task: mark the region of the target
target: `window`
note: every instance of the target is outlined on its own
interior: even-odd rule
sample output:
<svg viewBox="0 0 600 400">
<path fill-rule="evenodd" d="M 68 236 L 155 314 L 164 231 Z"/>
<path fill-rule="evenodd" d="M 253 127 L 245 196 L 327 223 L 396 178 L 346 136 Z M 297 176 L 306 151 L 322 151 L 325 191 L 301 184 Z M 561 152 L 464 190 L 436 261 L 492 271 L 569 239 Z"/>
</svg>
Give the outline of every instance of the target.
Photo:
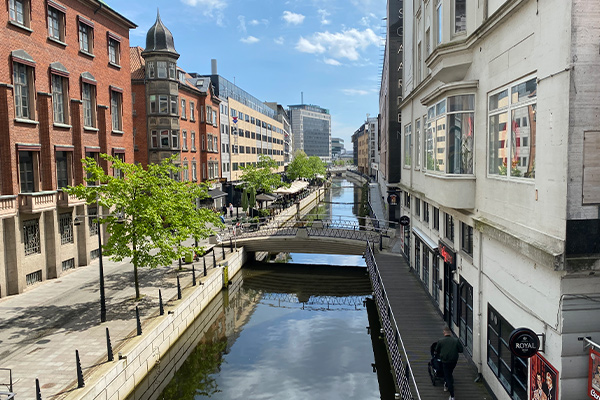
<svg viewBox="0 0 600 400">
<path fill-rule="evenodd" d="M 433 259 L 432 278 L 432 296 L 435 303 L 439 305 L 439 296 L 441 289 L 441 285 L 442 283 L 440 279 L 440 275 L 439 260 L 438 256 L 434 255 Z"/>
<path fill-rule="evenodd" d="M 216 127 L 217 125 L 217 114 L 216 110 L 212 110 L 212 125 Z"/>
<path fill-rule="evenodd" d="M 415 136 L 414 140 L 415 150 L 414 154 L 415 156 L 415 168 L 420 167 L 421 163 L 421 120 L 416 118 L 415 123 Z"/>
<path fill-rule="evenodd" d="M 111 107 L 112 129 L 114 131 L 121 132 L 123 128 L 122 123 L 122 93 L 116 90 L 111 90 Z"/>
<path fill-rule="evenodd" d="M 85 156 L 87 158 L 92 158 L 97 164 L 99 160 L 99 153 L 97 152 L 92 152 L 86 151 Z M 97 181 L 93 181 L 92 174 L 88 173 L 87 172 L 85 180 L 89 186 L 93 185 L 97 185 L 99 184 Z"/>
<path fill-rule="evenodd" d="M 181 117 L 182 119 L 186 119 L 186 101 L 185 99 L 181 99 Z"/>
<path fill-rule="evenodd" d="M 429 205 L 428 203 L 424 201 L 423 204 L 423 221 L 428 224 L 430 219 L 429 212 Z"/>
<path fill-rule="evenodd" d="M 30 26 L 30 0 L 9 0 L 9 16 L 11 21 L 18 24 L 26 27 Z"/>
<path fill-rule="evenodd" d="M 192 131 L 191 134 L 191 147 L 192 151 L 195 151 L 196 149 L 196 136 L 194 131 Z"/>
<path fill-rule="evenodd" d="M 153 62 L 148 62 L 146 65 L 147 73 L 147 77 L 152 79 L 155 78 L 155 63 Z"/>
<path fill-rule="evenodd" d="M 57 183 L 57 188 L 60 189 L 68 186 L 71 184 L 70 173 L 70 167 L 71 152 L 61 151 L 56 151 L 56 161 Z"/>
<path fill-rule="evenodd" d="M 28 220 L 23 222 L 23 236 L 25 256 L 36 254 L 40 254 L 41 252 L 40 232 L 39 227 L 39 219 L 34 219 L 32 220 Z"/>
<path fill-rule="evenodd" d="M 187 158 L 185 158 L 183 164 L 183 180 L 185 181 L 189 181 L 189 167 L 188 163 Z"/>
<path fill-rule="evenodd" d="M 113 173 L 114 177 L 120 179 L 124 177 L 123 172 L 121 169 L 117 168 L 116 167 L 114 163 L 112 165 L 113 169 Z M 113 156 L 120 161 L 124 163 L 125 161 L 125 156 L 124 152 L 115 152 L 113 149 Z M 123 151 L 125 150 L 120 150 Z"/>
<path fill-rule="evenodd" d="M 37 160 L 37 152 L 29 151 L 19 151 L 19 167 L 20 189 L 21 193 L 31 193 L 37 191 L 38 186 L 36 181 L 36 177 L 38 173 L 36 166 Z"/>
<path fill-rule="evenodd" d="M 167 77 L 167 62 L 163 61 L 157 61 L 156 65 L 157 67 L 157 77 L 160 79 L 166 79 Z"/>
<path fill-rule="evenodd" d="M 466 32 L 466 0 L 454 0 L 454 20 L 455 18 L 454 31 L 456 33 L 461 33 Z"/>
<path fill-rule="evenodd" d="M 409 193 L 405 191 L 404 194 L 404 205 L 409 211 L 411 206 L 410 202 L 411 198 L 410 193 Z"/>
<path fill-rule="evenodd" d="M 171 62 L 168 63 L 169 71 L 169 78 L 172 79 L 176 79 L 176 64 Z"/>
<path fill-rule="evenodd" d="M 426 139 L 426 170 L 436 171 L 448 174 L 473 174 L 473 168 L 474 100 L 474 95 L 461 95 L 449 97 L 441 101 L 428 109 Z"/>
<path fill-rule="evenodd" d="M 192 164 L 192 179 L 195 183 L 197 180 L 197 165 L 195 161 Z"/>
<path fill-rule="evenodd" d="M 70 243 L 74 243 L 73 231 L 73 227 L 72 214 L 70 213 L 63 213 L 59 215 L 59 227 L 61 239 L 61 245 Z"/>
<path fill-rule="evenodd" d="M 70 258 L 70 259 L 62 261 L 62 271 L 66 271 L 70 269 L 74 269 L 75 267 L 75 260 L 74 258 Z"/>
<path fill-rule="evenodd" d="M 68 81 L 65 77 L 55 74 L 51 74 L 52 84 L 52 91 L 53 113 L 53 119 L 55 123 L 65 124 L 68 123 Z"/>
<path fill-rule="evenodd" d="M 420 279 L 421 277 L 420 265 L 421 261 L 421 242 L 418 238 L 415 241 L 415 252 L 414 259 L 415 273 Z"/>
<path fill-rule="evenodd" d="M 461 277 L 461 281 L 459 287 L 459 303 L 460 301 L 459 310 L 459 338 L 471 356 L 473 351 L 473 288 L 468 282 Z"/>
<path fill-rule="evenodd" d="M 15 114 L 16 118 L 35 120 L 34 105 L 34 93 L 33 68 L 24 64 L 13 62 L 13 78 L 15 102 Z"/>
<path fill-rule="evenodd" d="M 178 104 L 177 102 L 178 96 L 169 96 L 170 100 L 170 114 L 175 115 L 179 114 L 178 113 Z"/>
<path fill-rule="evenodd" d="M 405 124 L 404 135 L 404 166 L 408 167 L 411 166 L 411 128 L 412 130 L 411 124 L 407 124 L 406 126 Z"/>
<path fill-rule="evenodd" d="M 419 198 L 415 198 L 414 205 L 415 203 L 415 213 L 416 217 L 420 218 L 421 214 L 421 202 Z"/>
<path fill-rule="evenodd" d="M 79 16 L 79 37 L 80 51 L 87 54 L 93 54 L 93 30 L 94 24 L 91 22 L 86 20 Z"/>
<path fill-rule="evenodd" d="M 437 30 L 437 44 L 441 44 L 443 37 L 443 17 L 442 2 L 441 0 L 437 0 L 436 16 Z"/>
<path fill-rule="evenodd" d="M 84 127 L 96 127 L 96 87 L 90 83 L 82 82 L 82 106 L 84 117 Z"/>
<path fill-rule="evenodd" d="M 152 130 L 151 133 L 151 148 L 155 148 L 153 149 L 159 148 L 158 133 L 158 131 L 154 130 Z"/>
<path fill-rule="evenodd" d="M 423 272 L 422 281 L 428 292 L 429 290 L 429 253 L 430 253 L 427 247 L 423 246 L 422 259 L 422 264 Z"/>
<path fill-rule="evenodd" d="M 65 14 L 64 10 L 60 10 L 52 6 L 48 5 L 48 35 L 50 38 L 65 43 Z"/>
<path fill-rule="evenodd" d="M 466 224 L 461 222 L 461 248 L 464 252 L 472 257 L 473 255 L 473 228 Z"/>
<path fill-rule="evenodd" d="M 509 178 L 535 178 L 536 115 L 537 87 L 536 78 L 528 78 L 527 80 L 505 88 L 489 96 L 489 115 L 488 173 L 492 175 L 505 176 Z"/>
<path fill-rule="evenodd" d="M 433 229 L 439 231 L 439 208 L 435 207 L 433 207 Z"/>
<path fill-rule="evenodd" d="M 190 102 L 190 119 L 191 121 L 195 121 L 195 103 L 191 101 Z"/>
<path fill-rule="evenodd" d="M 488 338 L 487 355 L 487 363 L 491 370 L 511 397 L 513 399 L 527 399 L 527 361 L 513 355 L 510 351 L 508 345 L 510 333 L 515 329 L 488 303 L 488 325 L 487 334 Z"/>
<path fill-rule="evenodd" d="M 109 62 L 112 64 L 116 65 L 120 65 L 120 40 L 113 35 L 112 36 L 109 32 L 108 42 L 108 46 Z"/>
<path fill-rule="evenodd" d="M 172 130 L 171 133 L 171 147 L 174 149 L 179 149 L 179 130 Z"/>
<path fill-rule="evenodd" d="M 88 224 L 89 232 L 90 236 L 94 236 L 98 234 L 98 226 L 99 224 L 97 220 L 98 211 L 97 207 L 88 207 Z"/>
<path fill-rule="evenodd" d="M 446 238 L 453 242 L 454 240 L 454 225 L 453 216 L 447 213 L 445 213 L 445 217 L 444 232 Z"/>
<path fill-rule="evenodd" d="M 184 130 L 182 132 L 182 148 L 183 150 L 187 150 L 187 132 L 188 131 Z"/>
</svg>

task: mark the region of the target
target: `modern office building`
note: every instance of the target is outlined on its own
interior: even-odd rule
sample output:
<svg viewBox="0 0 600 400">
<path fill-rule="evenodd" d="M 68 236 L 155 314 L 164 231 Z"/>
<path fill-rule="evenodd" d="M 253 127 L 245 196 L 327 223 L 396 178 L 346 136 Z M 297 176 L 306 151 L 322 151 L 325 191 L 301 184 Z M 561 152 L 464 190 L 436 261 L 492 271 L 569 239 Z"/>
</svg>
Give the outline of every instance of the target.
<svg viewBox="0 0 600 400">
<path fill-rule="evenodd" d="M 378 172 L 380 160 L 380 155 L 378 147 L 379 140 L 378 117 L 367 117 L 367 119 L 365 122 L 365 129 L 368 136 L 368 175 L 372 177 L 376 181 L 378 181 Z"/>
<path fill-rule="evenodd" d="M 88 156 L 97 159 L 106 170 L 110 165 L 98 157 L 100 153 L 110 154 L 133 163 L 133 136 L 129 66 L 129 33 L 136 25 L 102 2 L 94 0 L 37 1 L 10 0 L 1 13 L 2 65 L 0 73 L 0 242 L 0 297 L 20 293 L 39 282 L 59 276 L 98 257 L 98 229 L 91 216 L 98 214 L 98 209 L 66 194 L 61 188 L 82 183 L 85 179 L 81 159 Z M 78 215 L 88 222 L 75 227 L 73 221 Z"/>
<path fill-rule="evenodd" d="M 293 138 L 290 121 L 288 113 L 282 105 L 274 102 L 265 102 L 267 105 L 276 111 L 275 119 L 282 123 L 283 128 L 284 142 L 284 165 L 286 165 L 291 161 L 293 157 L 292 150 L 293 149 L 292 138 Z"/>
<path fill-rule="evenodd" d="M 401 180 L 388 183 L 401 193 L 401 214 L 410 217 L 410 225 L 403 228 L 403 246 L 406 257 L 447 323 L 465 345 L 466 353 L 498 399 L 531 399 L 538 371 L 550 385 L 544 385 L 552 399 L 581 399 L 595 396 L 588 389 L 592 363 L 586 342 L 600 342 L 600 276 L 599 153 L 600 133 L 600 54 L 598 50 L 600 3 L 580 0 L 514 0 L 474 2 L 464 1 L 421 0 L 404 3 L 404 92 L 400 110 L 404 151 L 396 154 L 402 163 Z M 534 331 L 541 340 L 541 352 L 529 359 L 519 358 L 509 351 L 509 338 L 513 329 L 525 327 Z"/>
<path fill-rule="evenodd" d="M 288 111 L 291 121 L 293 136 L 293 151 L 302 150 L 309 156 L 317 156 L 327 163 L 331 162 L 331 117 L 328 110 L 315 105 L 300 104 L 302 105 L 290 105 Z"/>
<path fill-rule="evenodd" d="M 332 159 L 334 160 L 339 158 L 345 150 L 344 145 L 344 140 L 340 138 L 332 138 L 331 140 L 332 152 Z"/>
</svg>

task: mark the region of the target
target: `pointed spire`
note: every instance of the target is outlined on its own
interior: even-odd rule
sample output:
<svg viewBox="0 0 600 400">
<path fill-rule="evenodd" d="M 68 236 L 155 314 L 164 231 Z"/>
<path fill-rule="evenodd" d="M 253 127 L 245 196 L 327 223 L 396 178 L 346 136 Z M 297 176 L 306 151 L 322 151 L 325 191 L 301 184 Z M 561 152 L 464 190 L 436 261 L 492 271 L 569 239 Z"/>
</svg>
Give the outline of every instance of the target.
<svg viewBox="0 0 600 400">
<path fill-rule="evenodd" d="M 157 16 L 154 25 L 148 30 L 146 38 L 146 47 L 144 51 L 145 53 L 152 52 L 167 52 L 177 56 L 178 58 L 179 54 L 175 51 L 173 35 L 163 23 L 161 19 L 159 10 L 157 7 Z"/>
</svg>

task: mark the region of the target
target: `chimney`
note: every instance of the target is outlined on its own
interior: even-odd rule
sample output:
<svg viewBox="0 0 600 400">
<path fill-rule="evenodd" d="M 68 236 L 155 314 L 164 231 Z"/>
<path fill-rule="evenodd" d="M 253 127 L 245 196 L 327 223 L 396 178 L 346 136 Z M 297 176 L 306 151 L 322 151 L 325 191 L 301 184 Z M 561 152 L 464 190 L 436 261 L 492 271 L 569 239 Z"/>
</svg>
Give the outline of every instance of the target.
<svg viewBox="0 0 600 400">
<path fill-rule="evenodd" d="M 215 59 L 211 59 L 211 74 L 213 75 L 217 75 L 217 60 Z"/>
</svg>

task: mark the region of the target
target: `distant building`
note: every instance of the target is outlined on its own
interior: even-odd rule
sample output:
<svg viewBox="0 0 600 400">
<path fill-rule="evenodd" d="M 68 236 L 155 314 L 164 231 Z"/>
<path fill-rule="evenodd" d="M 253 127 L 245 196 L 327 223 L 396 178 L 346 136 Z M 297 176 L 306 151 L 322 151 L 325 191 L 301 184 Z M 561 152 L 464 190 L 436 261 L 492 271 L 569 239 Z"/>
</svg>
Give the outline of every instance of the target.
<svg viewBox="0 0 600 400">
<path fill-rule="evenodd" d="M 272 108 L 272 109 L 276 111 L 276 119 L 283 124 L 284 148 L 284 164 L 289 163 L 292 159 L 293 155 L 292 152 L 292 132 L 290 120 L 289 116 L 287 112 L 282 105 L 274 102 L 265 102 L 265 104 Z"/>
<path fill-rule="evenodd" d="M 97 227 L 92 216 L 103 211 L 63 192 L 64 187 L 86 183 L 81 160 L 84 156 L 94 158 L 107 172 L 110 164 L 99 158 L 100 153 L 110 154 L 127 162 L 133 162 L 133 136 L 129 66 L 129 33 L 136 25 L 105 4 L 90 0 L 32 1 L 9 0 L 0 12 L 0 33 L 2 38 L 0 70 L 0 244 L 0 297 L 21 293 L 39 282 L 59 277 L 71 269 L 88 264 L 99 256 Z M 74 227 L 74 220 L 78 216 L 86 222 Z"/>
<path fill-rule="evenodd" d="M 344 146 L 344 140 L 340 138 L 332 138 L 331 141 L 331 145 L 332 159 L 336 160 L 334 159 L 340 158 L 345 149 Z"/>
<path fill-rule="evenodd" d="M 328 110 L 315 105 L 300 104 L 302 105 L 290 105 L 288 112 L 291 120 L 293 136 L 293 151 L 302 150 L 309 156 L 317 156 L 326 162 L 331 162 L 331 117 Z"/>
</svg>

